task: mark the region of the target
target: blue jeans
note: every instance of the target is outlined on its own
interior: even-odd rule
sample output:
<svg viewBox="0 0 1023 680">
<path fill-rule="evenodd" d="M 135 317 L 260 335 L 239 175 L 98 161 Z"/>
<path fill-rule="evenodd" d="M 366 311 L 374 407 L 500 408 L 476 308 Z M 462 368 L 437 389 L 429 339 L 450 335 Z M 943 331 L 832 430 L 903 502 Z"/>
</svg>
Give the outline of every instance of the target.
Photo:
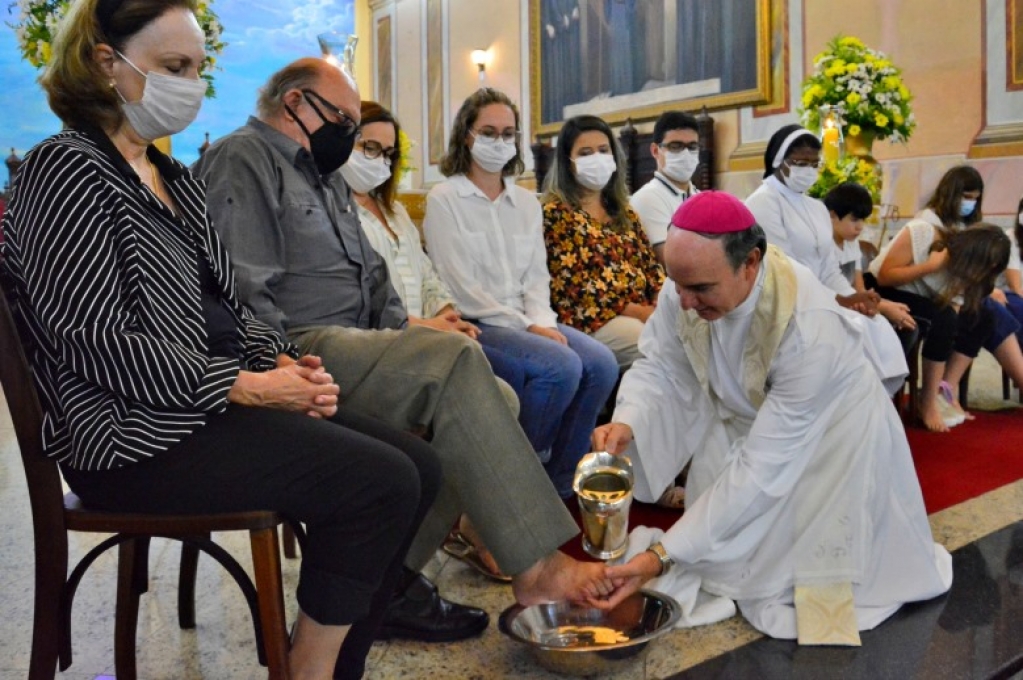
<svg viewBox="0 0 1023 680">
<path fill-rule="evenodd" d="M 504 328 L 478 323 L 482 331 L 479 339 L 496 375 L 512 385 L 520 401 L 519 422 L 536 451 L 550 450 L 550 459 L 543 465 L 562 498 L 572 496 L 572 480 L 577 463 L 590 449 L 590 437 L 600 410 L 608 398 L 618 378 L 618 367 L 613 354 L 606 346 L 584 333 L 559 323 L 558 330 L 568 338 L 568 346 L 524 330 Z"/>
<path fill-rule="evenodd" d="M 1023 297 L 1011 292 L 1006 291 L 1007 307 L 1020 326 L 1016 331 L 1017 338 L 1023 348 Z"/>
<path fill-rule="evenodd" d="M 1007 305 L 1003 306 L 989 297 L 984 298 L 983 307 L 993 318 L 993 329 L 989 336 L 984 340 L 983 347 L 993 353 L 1009 335 L 1016 334 L 1018 338 L 1021 328 L 1019 312 L 1023 306 L 1023 300 L 1018 296 L 1012 293 L 1006 293 Z"/>
</svg>

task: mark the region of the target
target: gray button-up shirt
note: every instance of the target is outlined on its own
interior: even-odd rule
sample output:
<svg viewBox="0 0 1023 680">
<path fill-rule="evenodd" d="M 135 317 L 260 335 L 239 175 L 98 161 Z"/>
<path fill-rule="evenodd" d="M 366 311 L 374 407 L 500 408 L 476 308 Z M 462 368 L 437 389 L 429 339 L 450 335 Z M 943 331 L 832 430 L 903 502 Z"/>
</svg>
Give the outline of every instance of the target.
<svg viewBox="0 0 1023 680">
<path fill-rule="evenodd" d="M 367 240 L 361 228 L 350 191 L 338 171 L 321 178 L 310 153 L 299 144 L 257 118 L 250 118 L 245 126 L 215 142 L 194 165 L 193 172 L 208 183 L 207 204 L 213 225 L 227 246 L 233 261 L 240 295 L 260 319 L 282 332 L 295 333 L 317 326 L 332 325 L 370 329 L 405 327 L 407 316 L 399 296 L 389 282 L 386 265 Z"/>
</svg>

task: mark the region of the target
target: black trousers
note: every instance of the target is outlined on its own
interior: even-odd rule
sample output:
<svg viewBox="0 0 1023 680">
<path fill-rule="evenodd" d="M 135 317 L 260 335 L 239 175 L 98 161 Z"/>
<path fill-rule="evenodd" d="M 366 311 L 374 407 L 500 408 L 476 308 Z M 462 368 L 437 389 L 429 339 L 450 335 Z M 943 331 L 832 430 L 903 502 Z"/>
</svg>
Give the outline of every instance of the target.
<svg viewBox="0 0 1023 680">
<path fill-rule="evenodd" d="M 921 356 L 925 359 L 937 362 L 945 362 L 954 351 L 973 358 L 978 355 L 983 343 L 994 330 L 994 320 L 991 314 L 983 309 L 976 312 L 956 312 L 951 306 L 942 306 L 932 299 L 896 288 L 877 286 L 876 290 L 883 298 L 907 305 L 912 316 L 918 320 L 922 320 L 926 323 L 920 325 L 922 329 L 926 328 L 925 334 L 921 348 Z M 872 277 L 864 276 L 868 287 L 874 282 Z"/>
<path fill-rule="evenodd" d="M 335 678 L 361 678 L 367 654 L 400 576 L 403 559 L 422 519 L 438 491 L 441 478 L 440 465 L 430 445 L 417 437 L 394 430 L 376 420 L 342 409 L 329 421 L 277 410 L 230 405 L 225 413 L 211 416 L 207 424 L 154 459 L 114 470 L 95 472 L 64 470 L 66 481 L 88 506 L 100 509 L 162 513 L 203 513 L 269 509 L 305 523 L 309 539 L 302 560 L 297 599 L 302 611 L 323 625 L 354 624 L 342 647 Z"/>
</svg>

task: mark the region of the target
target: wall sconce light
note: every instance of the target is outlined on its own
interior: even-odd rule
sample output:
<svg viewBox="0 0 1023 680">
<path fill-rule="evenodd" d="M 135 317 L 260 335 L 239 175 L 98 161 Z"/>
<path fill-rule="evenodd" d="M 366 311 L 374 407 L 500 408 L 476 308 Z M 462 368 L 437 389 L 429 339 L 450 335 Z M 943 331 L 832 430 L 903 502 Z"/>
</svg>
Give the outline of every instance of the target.
<svg viewBox="0 0 1023 680">
<path fill-rule="evenodd" d="M 471 61 L 478 67 L 479 80 L 482 82 L 485 78 L 485 72 L 487 63 L 489 60 L 489 50 L 477 49 L 471 52 Z"/>
</svg>

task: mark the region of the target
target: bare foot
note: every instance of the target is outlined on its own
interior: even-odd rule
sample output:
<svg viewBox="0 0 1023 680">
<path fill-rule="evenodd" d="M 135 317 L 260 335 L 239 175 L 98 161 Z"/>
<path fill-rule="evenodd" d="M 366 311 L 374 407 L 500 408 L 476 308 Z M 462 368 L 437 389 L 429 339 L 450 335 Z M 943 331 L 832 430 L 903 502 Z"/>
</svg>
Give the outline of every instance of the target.
<svg viewBox="0 0 1023 680">
<path fill-rule="evenodd" d="M 920 404 L 918 414 L 926 429 L 932 432 L 948 432 L 949 428 L 945 423 L 943 418 L 938 408 L 936 401 L 932 400 Z"/>
<path fill-rule="evenodd" d="M 512 586 L 516 601 L 525 606 L 547 602 L 567 600 L 579 602 L 608 596 L 615 588 L 606 574 L 606 568 L 603 563 L 593 562 L 580 562 L 560 551 L 556 551 L 538 561 L 527 570 L 513 577 Z"/>
</svg>

